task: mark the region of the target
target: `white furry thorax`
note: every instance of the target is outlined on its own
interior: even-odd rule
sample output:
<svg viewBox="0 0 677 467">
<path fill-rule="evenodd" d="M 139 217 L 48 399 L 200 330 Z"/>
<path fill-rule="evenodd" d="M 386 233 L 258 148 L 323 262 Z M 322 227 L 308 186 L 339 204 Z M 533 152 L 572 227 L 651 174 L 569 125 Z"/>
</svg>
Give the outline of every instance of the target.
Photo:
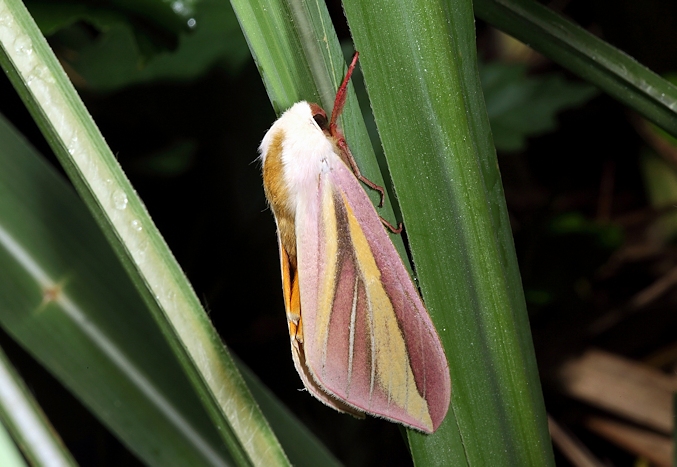
<svg viewBox="0 0 677 467">
<path fill-rule="evenodd" d="M 306 194 L 310 191 L 317 190 L 319 175 L 327 172 L 340 160 L 332 143 L 317 124 L 313 117 L 310 105 L 305 101 L 300 101 L 286 111 L 282 115 L 272 126 L 265 135 L 259 148 L 261 161 L 264 162 L 274 138 L 278 132 L 283 131 L 282 150 L 281 158 L 283 167 L 283 177 L 291 199 L 295 199 L 301 193 Z"/>
</svg>

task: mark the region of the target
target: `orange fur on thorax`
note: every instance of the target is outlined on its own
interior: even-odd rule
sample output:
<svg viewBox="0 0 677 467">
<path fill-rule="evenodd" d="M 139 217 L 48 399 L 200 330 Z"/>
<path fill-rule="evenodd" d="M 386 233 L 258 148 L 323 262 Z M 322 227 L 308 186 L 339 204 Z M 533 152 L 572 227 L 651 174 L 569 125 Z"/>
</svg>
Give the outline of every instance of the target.
<svg viewBox="0 0 677 467">
<path fill-rule="evenodd" d="M 278 230 L 281 243 L 288 255 L 293 267 L 296 268 L 296 249 L 295 226 L 294 212 L 289 207 L 289 193 L 285 184 L 283 175 L 282 152 L 282 142 L 284 138 L 284 132 L 280 129 L 274 136 L 268 152 L 266 155 L 263 167 L 263 177 L 265 193 L 277 221 Z"/>
<path fill-rule="evenodd" d="M 282 142 L 284 138 L 284 132 L 280 129 L 274 136 L 264 161 L 263 170 L 263 177 L 265 194 L 270 204 L 277 222 L 278 232 L 281 249 L 281 256 L 283 279 L 283 290 L 291 337 L 301 345 L 303 341 L 303 333 L 301 320 L 300 297 L 298 278 L 294 213 L 289 207 L 289 194 L 284 181 L 282 157 Z"/>
</svg>

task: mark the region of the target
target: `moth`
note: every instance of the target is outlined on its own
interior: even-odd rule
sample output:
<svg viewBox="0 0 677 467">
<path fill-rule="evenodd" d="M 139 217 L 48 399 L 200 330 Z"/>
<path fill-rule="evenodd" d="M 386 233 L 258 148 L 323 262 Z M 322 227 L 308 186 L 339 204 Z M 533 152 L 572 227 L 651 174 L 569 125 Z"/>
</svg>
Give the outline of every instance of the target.
<svg viewBox="0 0 677 467">
<path fill-rule="evenodd" d="M 307 390 L 326 405 L 361 418 L 367 413 L 429 433 L 437 429 L 446 415 L 451 395 L 451 384 L 447 361 L 437 333 L 414 285 L 384 227 L 383 222 L 359 181 L 381 193 L 382 204 L 384 190 L 361 175 L 337 122 L 346 100 L 348 82 L 359 58 L 356 52 L 336 96 L 331 118 L 318 105 L 302 101 L 285 111 L 266 133 L 259 148 L 265 193 L 276 220 L 285 306 L 294 364 Z"/>
</svg>

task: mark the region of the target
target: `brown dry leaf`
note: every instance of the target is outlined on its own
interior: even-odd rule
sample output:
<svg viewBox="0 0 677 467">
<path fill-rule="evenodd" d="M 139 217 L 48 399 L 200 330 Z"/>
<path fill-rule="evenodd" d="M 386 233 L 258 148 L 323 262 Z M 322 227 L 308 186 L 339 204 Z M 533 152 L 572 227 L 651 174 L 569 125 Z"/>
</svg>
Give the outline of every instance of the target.
<svg viewBox="0 0 677 467">
<path fill-rule="evenodd" d="M 548 423 L 549 429 L 553 442 L 557 447 L 574 466 L 579 467 L 603 467 L 603 464 L 576 438 L 567 432 L 556 422 L 554 418 L 548 415 Z"/>
<path fill-rule="evenodd" d="M 666 434 L 671 434 L 673 427 L 672 396 L 677 390 L 677 377 L 672 377 L 645 365 L 599 350 L 589 350 L 579 358 L 565 363 L 559 373 L 564 392 L 570 396 L 618 415 Z"/>
<path fill-rule="evenodd" d="M 588 429 L 613 442 L 628 451 L 644 457 L 660 467 L 670 467 L 672 464 L 673 452 L 673 446 L 670 438 L 650 431 L 632 426 L 621 422 L 600 417 L 590 417 L 585 424 Z"/>
</svg>

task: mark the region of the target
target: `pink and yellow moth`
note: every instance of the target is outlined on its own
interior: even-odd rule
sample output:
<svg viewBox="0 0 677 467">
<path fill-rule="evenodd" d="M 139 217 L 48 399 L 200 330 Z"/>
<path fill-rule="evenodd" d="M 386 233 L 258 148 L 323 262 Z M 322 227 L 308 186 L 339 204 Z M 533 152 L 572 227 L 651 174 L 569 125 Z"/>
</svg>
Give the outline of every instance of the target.
<svg viewBox="0 0 677 467">
<path fill-rule="evenodd" d="M 437 429 L 447 413 L 451 394 L 451 384 L 447 361 L 437 333 L 413 283 L 360 181 L 379 191 L 383 201 L 383 189 L 361 175 L 336 121 L 346 101 L 348 83 L 358 58 L 356 54 L 338 91 L 330 121 L 318 105 L 302 101 L 293 105 L 274 123 L 263 139 L 260 148 L 265 192 L 276 220 L 281 264 L 284 300 L 295 366 L 307 390 L 323 403 L 339 411 L 362 417 L 366 414 L 384 418 L 429 433 Z"/>
</svg>

